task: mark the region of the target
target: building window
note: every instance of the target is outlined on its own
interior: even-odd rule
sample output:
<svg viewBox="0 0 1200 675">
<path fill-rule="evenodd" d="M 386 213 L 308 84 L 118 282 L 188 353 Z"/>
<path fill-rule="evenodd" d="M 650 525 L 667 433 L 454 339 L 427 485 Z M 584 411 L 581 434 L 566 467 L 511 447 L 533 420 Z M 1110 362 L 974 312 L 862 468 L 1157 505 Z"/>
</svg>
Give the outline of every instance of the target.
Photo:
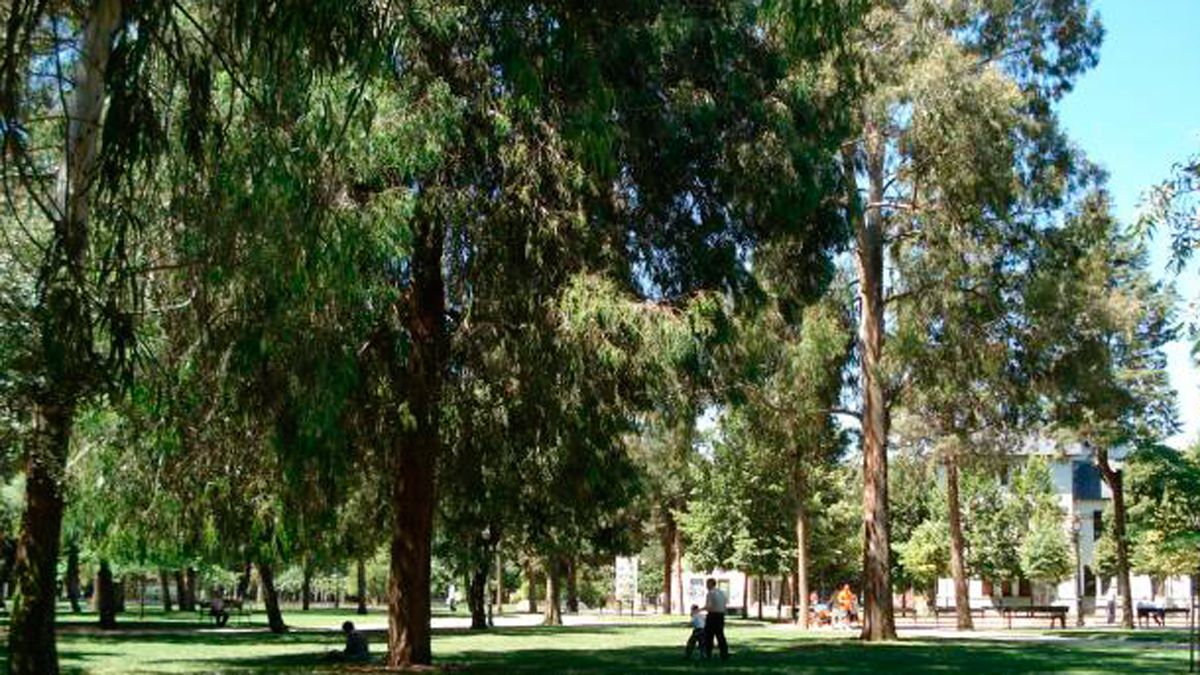
<svg viewBox="0 0 1200 675">
<path fill-rule="evenodd" d="M 1098 500 L 1102 498 L 1101 487 L 1101 477 L 1098 467 L 1090 462 L 1080 461 L 1072 463 L 1072 470 L 1073 496 L 1075 500 Z"/>
<path fill-rule="evenodd" d="M 1100 509 L 1093 512 L 1093 541 L 1098 540 L 1102 535 L 1104 531 L 1103 513 Z"/>
</svg>

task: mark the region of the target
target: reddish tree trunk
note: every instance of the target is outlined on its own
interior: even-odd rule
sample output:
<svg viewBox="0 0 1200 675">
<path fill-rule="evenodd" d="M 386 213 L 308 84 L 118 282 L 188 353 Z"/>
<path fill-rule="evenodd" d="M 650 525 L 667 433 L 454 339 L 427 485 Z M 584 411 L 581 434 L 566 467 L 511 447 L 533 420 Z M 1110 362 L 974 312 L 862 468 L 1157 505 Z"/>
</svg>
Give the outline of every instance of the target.
<svg viewBox="0 0 1200 675">
<path fill-rule="evenodd" d="M 1126 511 L 1123 490 L 1123 477 L 1120 471 L 1113 469 L 1109 461 L 1107 449 L 1097 449 L 1096 458 L 1102 477 L 1112 493 L 1113 511 L 1113 530 L 1116 546 L 1116 558 L 1118 594 L 1121 598 L 1121 627 L 1127 629 L 1134 629 L 1135 625 L 1131 594 L 1128 542 L 1126 534 Z"/>
<path fill-rule="evenodd" d="M 543 625 L 552 626 L 558 626 L 562 625 L 560 594 L 561 565 L 553 558 L 546 558 L 546 597 L 544 602 Z"/>
<path fill-rule="evenodd" d="M 663 566 L 663 584 L 662 588 L 663 602 L 661 608 L 661 613 L 668 614 L 672 613 L 673 579 L 673 571 L 675 555 L 674 546 L 677 539 L 677 532 L 678 528 L 673 515 L 668 508 L 662 508 L 663 522 L 660 532 L 660 541 L 664 551 Z"/>
<path fill-rule="evenodd" d="M 955 603 L 958 630 L 973 630 L 973 622 L 970 611 L 968 581 L 964 558 L 964 550 L 965 546 L 961 520 L 961 509 L 959 493 L 959 475 L 957 458 L 954 453 L 950 453 L 943 459 L 946 471 L 947 503 L 950 534 L 951 568 L 955 589 Z"/>
<path fill-rule="evenodd" d="M 391 558 L 389 586 L 389 667 L 402 667 L 430 664 L 432 659 L 430 639 L 430 564 L 436 459 L 440 451 L 440 404 L 445 352 L 445 295 L 442 274 L 443 228 L 426 221 L 418 225 L 411 260 L 412 279 L 404 311 L 411 343 L 403 371 L 395 379 L 404 385 L 408 415 L 398 421 L 401 430 L 393 454 L 391 494 L 393 508 Z"/>
<path fill-rule="evenodd" d="M 805 629 L 809 628 L 809 618 L 808 563 L 807 506 L 804 498 L 797 498 L 795 521 L 795 529 L 797 553 L 796 594 L 798 598 L 798 610 L 796 618 L 796 622 Z"/>
<path fill-rule="evenodd" d="M 885 302 L 883 290 L 883 268 L 884 238 L 882 213 L 877 206 L 869 206 L 863 214 L 851 207 L 856 240 L 856 264 L 859 280 L 860 325 L 859 334 L 862 397 L 863 517 L 864 525 L 863 582 L 863 639 L 870 641 L 893 640 L 896 636 L 891 594 L 887 480 L 887 460 L 888 406 L 882 370 L 883 349 L 885 336 Z M 866 130 L 866 171 L 869 184 L 869 204 L 881 204 L 884 196 L 884 147 L 879 132 L 868 124 Z M 846 174 L 852 178 L 857 172 L 852 151 L 846 150 Z M 859 203 L 857 188 L 851 180 L 853 192 L 850 196 L 853 204 Z"/>
</svg>

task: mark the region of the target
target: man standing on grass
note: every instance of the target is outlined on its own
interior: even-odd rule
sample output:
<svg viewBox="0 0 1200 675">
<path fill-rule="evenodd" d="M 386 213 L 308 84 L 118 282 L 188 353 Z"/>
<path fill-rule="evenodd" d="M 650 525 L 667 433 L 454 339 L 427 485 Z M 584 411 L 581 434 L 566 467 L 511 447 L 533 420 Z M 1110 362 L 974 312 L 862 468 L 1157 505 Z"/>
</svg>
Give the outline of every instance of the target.
<svg viewBox="0 0 1200 675">
<path fill-rule="evenodd" d="M 705 658 L 711 658 L 714 638 L 719 642 L 721 660 L 728 660 L 728 648 L 724 631 L 725 618 L 727 599 L 724 593 L 717 587 L 715 578 L 708 578 L 706 584 L 708 589 L 705 606 L 706 614 L 704 625 L 704 637 L 702 652 Z"/>
</svg>

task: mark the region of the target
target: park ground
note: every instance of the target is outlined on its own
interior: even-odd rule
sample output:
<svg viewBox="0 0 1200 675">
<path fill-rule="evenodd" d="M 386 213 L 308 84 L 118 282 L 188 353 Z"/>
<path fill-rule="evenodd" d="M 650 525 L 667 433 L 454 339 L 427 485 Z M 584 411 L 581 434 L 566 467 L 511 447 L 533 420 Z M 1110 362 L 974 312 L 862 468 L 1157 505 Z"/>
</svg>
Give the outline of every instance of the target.
<svg viewBox="0 0 1200 675">
<path fill-rule="evenodd" d="M 1182 627 L 1129 632 L 1105 629 L 1046 630 L 1031 626 L 1007 630 L 995 625 L 964 639 L 943 626 L 901 622 L 901 641 L 881 646 L 858 643 L 852 632 L 827 630 L 802 633 L 792 626 L 747 620 L 732 620 L 728 628 L 733 656 L 727 663 L 684 661 L 681 650 L 688 634 L 682 620 L 659 617 L 572 616 L 572 625 L 553 628 L 534 626 L 534 615 L 507 614 L 492 631 L 467 631 L 462 612 L 454 617 L 438 611 L 434 620 L 435 671 L 477 673 L 674 673 L 715 672 L 743 674 L 884 672 L 893 673 L 1184 673 L 1188 671 L 1187 632 Z M 375 672 L 373 667 L 322 664 L 321 655 L 340 646 L 339 625 L 348 618 L 365 627 L 376 655 L 386 642 L 384 614 L 376 611 L 362 618 L 344 610 L 323 609 L 285 614 L 291 629 L 281 636 L 268 633 L 259 616 L 242 625 L 219 630 L 198 623 L 194 614 L 178 612 L 166 615 L 148 610 L 139 620 L 137 610 L 123 617 L 121 629 L 103 632 L 92 626 L 93 615 L 65 616 L 60 623 L 59 652 L 65 673 L 284 673 Z"/>
</svg>

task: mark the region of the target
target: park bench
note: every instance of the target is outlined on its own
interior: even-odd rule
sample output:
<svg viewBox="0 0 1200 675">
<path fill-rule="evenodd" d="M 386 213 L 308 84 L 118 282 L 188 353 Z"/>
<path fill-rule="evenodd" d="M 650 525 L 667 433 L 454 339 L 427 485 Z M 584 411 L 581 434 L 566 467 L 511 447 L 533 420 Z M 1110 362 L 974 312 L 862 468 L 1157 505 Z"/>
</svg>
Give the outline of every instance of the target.
<svg viewBox="0 0 1200 675">
<path fill-rule="evenodd" d="M 1189 609 L 1185 607 L 1158 607 L 1143 605 L 1136 606 L 1136 612 L 1139 625 L 1145 627 L 1149 627 L 1150 618 L 1153 618 L 1156 624 L 1161 626 L 1165 624 L 1165 619 L 1168 614 L 1178 614 L 1185 615 L 1189 614 Z"/>
<path fill-rule="evenodd" d="M 1012 618 L 1014 614 L 1020 614 L 1026 617 L 1032 618 L 1049 616 L 1051 629 L 1052 628 L 1057 620 L 1064 630 L 1066 626 L 1066 617 L 1068 612 L 1068 608 L 1064 606 L 1025 606 L 1023 607 L 1006 607 L 1001 610 L 1006 618 L 1008 628 L 1012 629 Z"/>
<path fill-rule="evenodd" d="M 934 606 L 933 613 L 936 625 L 938 623 L 940 616 L 944 614 L 953 616 L 957 614 L 957 609 L 953 606 Z M 973 617 L 984 618 L 987 608 L 983 607 L 972 607 L 968 610 Z"/>
<path fill-rule="evenodd" d="M 231 620 L 236 618 L 240 624 L 245 624 L 249 622 L 251 615 L 250 609 L 245 601 L 241 599 L 226 599 L 224 602 L 224 610 L 229 613 Z M 200 621 L 212 620 L 215 624 L 215 618 L 211 612 L 211 601 L 201 601 L 196 603 L 196 610 Z"/>
</svg>

